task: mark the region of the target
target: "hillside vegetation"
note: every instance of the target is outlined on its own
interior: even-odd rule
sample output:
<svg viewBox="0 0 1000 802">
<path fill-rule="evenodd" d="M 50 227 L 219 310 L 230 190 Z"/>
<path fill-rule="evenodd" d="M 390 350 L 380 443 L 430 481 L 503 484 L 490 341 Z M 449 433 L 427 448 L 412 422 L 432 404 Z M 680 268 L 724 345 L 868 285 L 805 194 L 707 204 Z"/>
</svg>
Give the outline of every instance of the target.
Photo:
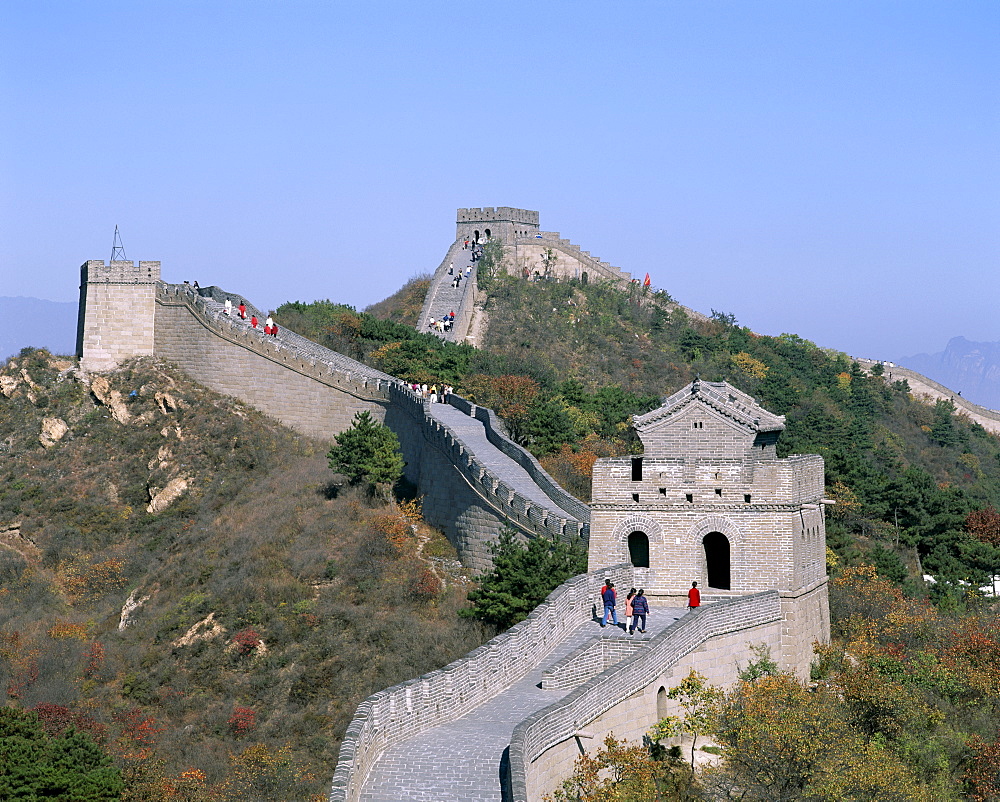
<svg viewBox="0 0 1000 802">
<path fill-rule="evenodd" d="M 531 282 L 503 275 L 495 279 L 487 305 L 490 323 L 484 349 L 446 343 L 434 336 L 329 302 L 284 305 L 278 313 L 308 336 L 409 381 L 452 383 L 458 392 L 497 410 L 514 438 L 529 448 L 567 489 L 588 501 L 591 467 L 597 457 L 634 453 L 642 447 L 627 424 L 630 415 L 653 409 L 663 398 L 698 376 L 707 381 L 725 380 L 756 397 L 769 410 L 787 416 L 787 428 L 779 443 L 780 454 L 817 453 L 825 457 L 828 494 L 837 501 L 827 526 L 834 559 L 851 564 L 868 561 L 899 583 L 911 577 L 910 591 L 922 593 L 922 573 L 935 574 L 934 594 L 962 605 L 966 582 L 979 587 L 1000 569 L 1000 451 L 1000 440 L 958 414 L 949 402 L 928 405 L 910 396 L 908 385 L 866 373 L 845 354 L 820 347 L 791 333 L 773 337 L 756 335 L 725 313 L 713 312 L 711 320 L 692 320 L 666 293 L 576 282 Z"/>
<path fill-rule="evenodd" d="M 487 633 L 455 613 L 465 602 L 467 583 L 456 570 L 455 554 L 445 539 L 422 524 L 414 507 L 382 504 L 333 480 L 323 446 L 300 437 L 238 401 L 209 392 L 163 364 L 139 358 L 108 377 L 84 383 L 68 361 L 28 349 L 0 370 L 0 686 L 8 705 L 36 711 L 53 737 L 70 725 L 91 735 L 114 760 L 129 800 L 324 799 L 343 733 L 358 703 L 372 692 L 446 664 L 481 643 Z M 33 724 L 7 719 L 0 723 L 28 731 Z M 11 734 L 0 725 L 0 745 Z"/>
</svg>

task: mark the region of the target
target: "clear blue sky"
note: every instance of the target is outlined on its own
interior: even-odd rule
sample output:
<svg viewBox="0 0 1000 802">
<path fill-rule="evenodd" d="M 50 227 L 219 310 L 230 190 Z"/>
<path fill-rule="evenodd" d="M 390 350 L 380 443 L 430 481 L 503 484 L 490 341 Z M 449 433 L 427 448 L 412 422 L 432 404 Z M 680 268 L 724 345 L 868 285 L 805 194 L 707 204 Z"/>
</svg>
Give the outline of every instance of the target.
<svg viewBox="0 0 1000 802">
<path fill-rule="evenodd" d="M 361 307 L 392 293 L 410 276 L 436 268 L 452 238 L 456 207 L 506 205 L 540 210 L 542 223 L 606 260 L 653 282 L 695 309 L 724 311 L 762 333 L 792 332 L 853 354 L 886 358 L 942 348 L 951 336 L 1000 341 L 1000 3 L 995 0 L 660 2 L 191 2 L 5 0 L 0 28 L 0 295 L 75 301 L 82 261 L 110 256 L 114 226 L 120 225 L 129 259 L 160 259 L 165 280 L 196 280 L 242 292 L 262 306 L 327 297 Z"/>
</svg>

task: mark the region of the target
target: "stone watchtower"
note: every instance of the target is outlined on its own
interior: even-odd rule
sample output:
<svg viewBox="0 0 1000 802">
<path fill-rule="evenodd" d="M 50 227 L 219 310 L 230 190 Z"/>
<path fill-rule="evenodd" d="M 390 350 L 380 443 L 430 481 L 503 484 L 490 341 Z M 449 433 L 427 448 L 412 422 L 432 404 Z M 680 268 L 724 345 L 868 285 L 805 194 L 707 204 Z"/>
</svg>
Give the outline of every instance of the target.
<svg viewBox="0 0 1000 802">
<path fill-rule="evenodd" d="M 99 372 L 112 370 L 123 360 L 133 356 L 152 355 L 154 351 L 154 326 L 156 287 L 160 279 L 160 261 L 112 261 L 107 264 L 102 260 L 90 260 L 82 265 L 77 340 L 77 354 L 81 359 L 80 366 L 84 371 Z"/>
<path fill-rule="evenodd" d="M 648 595 L 670 604 L 683 604 L 692 581 L 698 581 L 707 601 L 720 596 L 746 595 L 774 589 L 781 592 L 786 619 L 796 618 L 806 665 L 812 640 L 828 641 L 829 619 L 826 589 L 823 458 L 814 454 L 778 459 L 775 447 L 785 420 L 763 409 L 749 396 L 726 383 L 694 382 L 669 397 L 662 406 L 633 420 L 645 450 L 642 456 L 598 460 L 594 466 L 589 571 L 627 562 L 635 566 L 636 584 L 643 584 Z"/>
<path fill-rule="evenodd" d="M 499 238 L 505 246 L 513 245 L 517 238 L 533 236 L 539 229 L 539 212 L 509 207 L 486 207 L 484 208 L 461 208 L 457 210 L 457 240 L 463 240 L 467 237 L 473 242 L 485 242 L 490 239 Z"/>
</svg>

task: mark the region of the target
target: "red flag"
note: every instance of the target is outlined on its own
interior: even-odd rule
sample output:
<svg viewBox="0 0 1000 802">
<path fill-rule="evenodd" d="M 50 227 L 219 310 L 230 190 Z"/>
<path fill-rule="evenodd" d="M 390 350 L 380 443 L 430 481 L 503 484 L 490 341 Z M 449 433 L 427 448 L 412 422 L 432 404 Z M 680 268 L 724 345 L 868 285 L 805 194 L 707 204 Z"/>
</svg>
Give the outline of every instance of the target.
<svg viewBox="0 0 1000 802">
<path fill-rule="evenodd" d="M 644 281 L 643 286 L 648 288 L 651 284 L 650 276 L 648 272 L 647 272 L 645 276 L 645 280 Z"/>
</svg>

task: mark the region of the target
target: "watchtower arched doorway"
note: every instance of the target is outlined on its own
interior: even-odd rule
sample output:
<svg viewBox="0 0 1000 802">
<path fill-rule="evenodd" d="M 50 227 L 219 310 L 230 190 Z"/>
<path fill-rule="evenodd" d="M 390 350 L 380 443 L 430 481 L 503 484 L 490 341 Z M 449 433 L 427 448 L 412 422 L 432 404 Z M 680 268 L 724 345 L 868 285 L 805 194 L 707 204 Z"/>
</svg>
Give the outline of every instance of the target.
<svg viewBox="0 0 1000 802">
<path fill-rule="evenodd" d="M 657 715 L 658 719 L 666 718 L 668 714 L 668 696 L 665 687 L 661 686 L 658 690 L 656 700 Z"/>
<path fill-rule="evenodd" d="M 484 233 L 487 240 L 487 241 L 491 240 L 492 236 L 491 231 L 490 229 L 485 229 Z"/>
<path fill-rule="evenodd" d="M 480 233 L 479 230 L 474 230 L 473 235 L 473 244 L 479 244 Z"/>
<path fill-rule="evenodd" d="M 715 531 L 707 533 L 703 539 L 707 574 L 707 585 L 712 588 L 727 590 L 731 589 L 730 564 L 730 543 L 727 537 L 720 532 Z"/>
<path fill-rule="evenodd" d="M 630 562 L 634 567 L 645 568 L 649 568 L 649 540 L 647 534 L 641 531 L 633 531 L 628 536 L 627 542 L 629 551 Z"/>
<path fill-rule="evenodd" d="M 585 285 L 588 284 L 588 272 L 584 270 L 581 274 L 581 283 Z"/>
</svg>

